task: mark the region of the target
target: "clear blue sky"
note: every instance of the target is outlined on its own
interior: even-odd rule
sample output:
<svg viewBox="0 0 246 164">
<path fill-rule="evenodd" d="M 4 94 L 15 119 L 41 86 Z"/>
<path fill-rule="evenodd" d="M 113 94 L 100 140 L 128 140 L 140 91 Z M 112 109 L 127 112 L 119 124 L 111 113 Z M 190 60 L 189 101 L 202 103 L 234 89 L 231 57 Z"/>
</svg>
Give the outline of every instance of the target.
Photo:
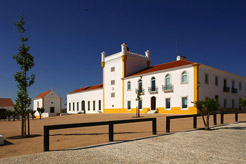
<svg viewBox="0 0 246 164">
<path fill-rule="evenodd" d="M 20 45 L 19 35 L 14 24 L 18 20 L 20 15 L 24 14 L 26 23 L 26 34 L 29 38 L 27 44 L 31 46 L 30 53 L 34 56 L 35 62 L 34 68 L 30 71 L 36 75 L 36 80 L 34 85 L 29 88 L 29 95 L 33 98 L 42 92 L 52 88 L 65 100 L 66 94 L 80 87 L 102 83 L 102 73 L 100 52 L 105 51 L 110 54 L 120 51 L 120 45 L 125 41 L 133 52 L 143 54 L 147 49 L 151 51 L 151 65 L 154 65 L 175 60 L 176 56 L 176 40 L 178 40 L 179 53 L 187 57 L 191 61 L 198 62 L 204 64 L 246 77 L 246 57 L 245 53 L 246 43 L 246 2 L 242 0 L 231 1 L 223 0 L 151 0 L 114 0 L 110 1 L 96 0 L 38 0 L 32 1 L 20 0 L 1 0 L 0 5 L 0 97 L 9 97 L 16 100 L 17 86 L 13 76 L 20 68 L 13 59 L 12 56 L 18 53 L 18 49 Z"/>
</svg>

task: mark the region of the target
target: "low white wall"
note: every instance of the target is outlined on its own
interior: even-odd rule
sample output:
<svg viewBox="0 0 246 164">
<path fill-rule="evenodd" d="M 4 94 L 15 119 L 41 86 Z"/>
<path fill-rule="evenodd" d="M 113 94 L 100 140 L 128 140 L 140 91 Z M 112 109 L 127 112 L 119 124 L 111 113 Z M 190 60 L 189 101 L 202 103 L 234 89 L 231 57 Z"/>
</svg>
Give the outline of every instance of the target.
<svg viewBox="0 0 246 164">
<path fill-rule="evenodd" d="M 101 102 L 101 110 L 103 113 L 103 89 L 94 89 L 96 90 L 92 90 L 81 92 L 70 94 L 67 95 L 67 113 L 71 114 L 75 114 L 80 112 L 83 113 L 82 108 L 82 101 L 86 102 L 85 103 L 85 109 L 86 113 L 99 113 L 99 99 Z M 95 111 L 93 108 L 93 101 L 95 101 Z M 90 104 L 90 110 L 88 110 L 88 101 Z"/>
</svg>

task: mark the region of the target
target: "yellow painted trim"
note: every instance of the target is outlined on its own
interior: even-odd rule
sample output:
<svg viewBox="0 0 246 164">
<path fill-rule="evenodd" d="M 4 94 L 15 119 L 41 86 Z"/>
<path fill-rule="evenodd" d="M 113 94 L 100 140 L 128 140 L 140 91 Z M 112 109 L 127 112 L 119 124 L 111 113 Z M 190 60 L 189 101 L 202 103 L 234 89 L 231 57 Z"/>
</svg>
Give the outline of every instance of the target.
<svg viewBox="0 0 246 164">
<path fill-rule="evenodd" d="M 105 62 L 101 62 L 101 65 L 103 69 L 105 65 Z"/>
<path fill-rule="evenodd" d="M 105 105 L 105 89 L 104 80 L 105 82 L 104 75 L 104 66 L 106 65 L 103 65 L 103 111 L 104 113 Z"/>
<path fill-rule="evenodd" d="M 124 111 L 124 79 L 126 72 L 126 64 L 127 56 L 126 55 L 122 55 L 121 57 L 122 61 L 122 108 Z"/>
<path fill-rule="evenodd" d="M 171 107 L 171 109 L 166 111 L 164 107 L 157 107 L 157 113 L 170 114 L 198 114 L 197 111 L 198 110 L 194 107 L 190 107 L 186 110 L 182 110 L 181 107 Z M 105 108 L 104 113 L 136 113 L 137 108 L 131 108 L 131 110 L 127 110 L 126 108 L 122 109 L 123 108 L 119 108 L 115 109 L 106 109 Z M 144 108 L 140 110 L 140 113 L 146 113 L 150 111 L 150 108 Z"/>
<path fill-rule="evenodd" d="M 199 64 L 195 64 L 193 65 L 194 69 L 194 102 L 199 101 L 199 89 L 198 85 L 199 81 Z M 192 107 L 196 110 L 196 115 L 198 113 L 198 109 L 196 107 Z"/>
<path fill-rule="evenodd" d="M 137 109 L 138 108 L 131 108 L 131 110 L 125 109 L 127 108 L 121 109 L 123 108 L 118 108 L 116 109 L 106 109 L 105 108 L 104 113 L 136 113 Z M 149 110 L 149 108 L 144 108 L 140 110 L 140 113 L 147 113 Z"/>
<path fill-rule="evenodd" d="M 42 106 L 44 109 L 44 97 L 42 97 Z"/>
</svg>

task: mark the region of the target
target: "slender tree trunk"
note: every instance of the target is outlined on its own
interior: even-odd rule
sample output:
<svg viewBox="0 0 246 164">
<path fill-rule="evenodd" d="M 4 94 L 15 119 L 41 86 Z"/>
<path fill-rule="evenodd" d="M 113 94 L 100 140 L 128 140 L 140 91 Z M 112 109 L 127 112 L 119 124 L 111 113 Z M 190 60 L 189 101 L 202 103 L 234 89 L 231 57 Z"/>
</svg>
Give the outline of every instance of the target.
<svg viewBox="0 0 246 164">
<path fill-rule="evenodd" d="M 22 123 L 21 130 L 22 137 L 24 137 L 24 114 L 23 109 L 21 115 L 22 118 L 21 119 Z"/>
<path fill-rule="evenodd" d="M 201 111 L 200 109 L 202 118 L 205 128 L 206 129 L 207 124 L 206 123 L 203 112 L 202 113 L 202 109 Z"/>
<path fill-rule="evenodd" d="M 208 112 L 207 119 L 207 123 L 205 129 L 208 130 L 209 130 L 209 114 Z"/>
<path fill-rule="evenodd" d="M 26 137 L 26 113 L 24 113 L 24 137 Z"/>
<path fill-rule="evenodd" d="M 28 125 L 28 136 L 30 136 L 30 124 L 29 111 L 27 113 Z"/>
</svg>

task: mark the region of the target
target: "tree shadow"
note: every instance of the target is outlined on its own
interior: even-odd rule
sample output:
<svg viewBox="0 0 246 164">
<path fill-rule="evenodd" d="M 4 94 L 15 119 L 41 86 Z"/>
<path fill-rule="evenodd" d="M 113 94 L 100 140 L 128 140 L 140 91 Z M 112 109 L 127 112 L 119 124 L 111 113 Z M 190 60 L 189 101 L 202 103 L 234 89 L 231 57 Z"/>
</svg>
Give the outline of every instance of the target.
<svg viewBox="0 0 246 164">
<path fill-rule="evenodd" d="M 69 134 L 53 134 L 49 136 L 62 136 L 60 135 L 67 136 L 74 136 L 72 135 L 77 136 L 82 135 L 80 136 L 85 135 L 93 135 L 91 136 L 96 135 L 94 136 L 99 135 L 106 135 L 104 134 L 108 135 L 108 133 L 73 133 Z M 131 134 L 135 133 L 135 134 L 139 133 L 143 133 L 148 132 L 150 131 L 142 131 L 140 132 L 114 132 L 114 136 L 116 134 Z"/>
<path fill-rule="evenodd" d="M 8 137 L 7 139 L 21 139 L 32 138 L 42 136 L 39 134 L 32 134 L 32 135 L 24 137 L 20 136 L 22 135 Z"/>
<path fill-rule="evenodd" d="M 0 145 L 0 148 L 2 146 L 13 145 L 13 143 L 6 140 L 4 140 L 4 144 L 2 145 Z"/>
</svg>

